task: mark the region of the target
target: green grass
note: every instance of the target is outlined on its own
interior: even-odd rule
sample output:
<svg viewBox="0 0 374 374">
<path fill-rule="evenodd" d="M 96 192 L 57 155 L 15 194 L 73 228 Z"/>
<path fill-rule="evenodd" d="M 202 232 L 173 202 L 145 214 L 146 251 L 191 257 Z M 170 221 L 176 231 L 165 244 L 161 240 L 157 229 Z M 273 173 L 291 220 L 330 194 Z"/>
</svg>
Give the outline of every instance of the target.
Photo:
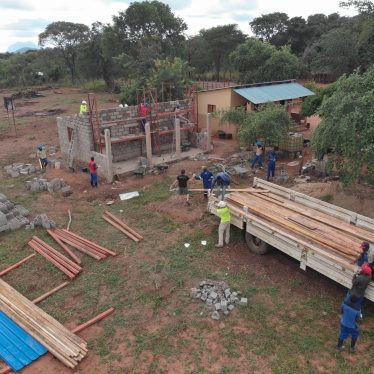
<svg viewBox="0 0 374 374">
<path fill-rule="evenodd" d="M 328 203 L 331 203 L 333 199 L 333 195 L 332 194 L 328 194 L 323 196 L 322 195 L 321 200 L 326 202 Z"/>
<path fill-rule="evenodd" d="M 141 191 L 140 196 L 121 205 L 122 215 L 118 215 L 118 206 L 107 207 L 98 202 L 87 205 L 86 200 L 72 197 L 73 232 L 116 252 L 118 256 L 99 261 L 76 251 L 83 262 L 84 271 L 66 287 L 38 304 L 41 308 L 59 321 L 73 326 L 87 321 L 110 307 L 115 307 L 115 313 L 95 326 L 88 342 L 92 357 L 98 356 L 96 371 L 114 374 L 147 372 L 154 373 L 169 373 L 175 362 L 183 373 L 249 373 L 262 370 L 274 373 L 318 373 L 322 364 L 325 373 L 366 373 L 370 371 L 370 350 L 360 349 L 358 365 L 345 357 L 350 354 L 336 355 L 334 350 L 340 324 L 336 316 L 338 303 L 325 294 L 309 292 L 307 285 L 295 276 L 282 284 L 274 283 L 272 276 L 262 269 L 258 274 L 256 263 L 248 270 L 240 270 L 241 263 L 232 256 L 231 260 L 236 270 L 228 269 L 217 264 L 216 238 L 217 220 L 206 213 L 203 220 L 213 227 L 212 234 L 203 233 L 197 224 L 187 231 L 187 226 L 156 210 L 155 204 L 169 200 L 170 180 L 156 182 L 148 189 Z M 33 299 L 64 282 L 67 278 L 45 259 L 38 255 L 2 278 L 28 298 Z M 189 288 L 208 278 L 214 280 L 225 280 L 233 290 L 249 300 L 248 307 L 237 306 L 229 316 L 221 316 L 221 321 L 215 322 L 210 317 L 212 312 L 201 301 L 189 299 Z M 34 234 L 59 249 L 42 228 L 34 231 L 20 230 L 0 236 L 0 269 L 4 269 L 33 252 L 26 244 Z M 1 180 L 1 191 L 31 211 L 42 204 L 44 192 L 32 193 L 25 190 L 25 178 Z M 106 209 L 121 218 L 144 236 L 144 241 L 136 244 L 100 217 Z M 370 325 L 372 316 L 371 305 L 364 305 L 364 315 L 369 322 L 362 330 L 360 345 L 369 346 L 374 336 Z M 241 231 L 232 227 L 232 243 L 235 245 L 242 242 Z M 46 212 L 53 220 L 53 208 L 45 206 Z M 67 219 L 57 223 L 61 227 L 66 227 Z M 6 165 L 14 160 L 8 159 L 0 162 Z M 207 240 L 207 246 L 201 246 L 201 240 Z M 187 249 L 183 243 L 191 243 Z M 248 252 L 244 247 L 242 256 Z"/>
</svg>

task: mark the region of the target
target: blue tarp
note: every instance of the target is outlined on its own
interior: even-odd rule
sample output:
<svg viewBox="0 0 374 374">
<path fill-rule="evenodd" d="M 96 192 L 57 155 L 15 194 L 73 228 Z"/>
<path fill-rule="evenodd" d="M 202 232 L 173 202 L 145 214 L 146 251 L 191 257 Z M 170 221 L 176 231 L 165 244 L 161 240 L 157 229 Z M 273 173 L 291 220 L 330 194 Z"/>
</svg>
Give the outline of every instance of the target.
<svg viewBox="0 0 374 374">
<path fill-rule="evenodd" d="M 292 83 L 284 83 L 267 85 L 255 87 L 240 88 L 234 89 L 234 91 L 254 104 L 261 104 L 265 103 L 269 101 L 275 102 L 276 101 L 288 100 L 305 97 L 312 95 L 314 95 L 314 93 L 300 84 L 294 82 Z"/>
<path fill-rule="evenodd" d="M 47 349 L 9 318 L 9 317 L 0 310 L 0 357 L 15 371 L 19 370 L 47 352 Z"/>
</svg>

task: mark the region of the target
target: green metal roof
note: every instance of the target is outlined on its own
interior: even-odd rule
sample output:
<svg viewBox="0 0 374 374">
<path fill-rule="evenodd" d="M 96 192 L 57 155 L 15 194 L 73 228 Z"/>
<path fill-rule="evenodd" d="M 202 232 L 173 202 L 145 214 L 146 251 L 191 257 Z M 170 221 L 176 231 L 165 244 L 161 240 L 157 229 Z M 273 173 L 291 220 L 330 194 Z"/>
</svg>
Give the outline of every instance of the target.
<svg viewBox="0 0 374 374">
<path fill-rule="evenodd" d="M 314 95 L 314 93 L 303 86 L 297 83 L 292 82 L 292 83 L 273 84 L 255 87 L 254 86 L 243 88 L 238 88 L 234 89 L 234 91 L 254 104 L 260 104 L 265 103 L 269 101 L 275 102 L 276 101 L 287 100 L 309 96 Z"/>
</svg>

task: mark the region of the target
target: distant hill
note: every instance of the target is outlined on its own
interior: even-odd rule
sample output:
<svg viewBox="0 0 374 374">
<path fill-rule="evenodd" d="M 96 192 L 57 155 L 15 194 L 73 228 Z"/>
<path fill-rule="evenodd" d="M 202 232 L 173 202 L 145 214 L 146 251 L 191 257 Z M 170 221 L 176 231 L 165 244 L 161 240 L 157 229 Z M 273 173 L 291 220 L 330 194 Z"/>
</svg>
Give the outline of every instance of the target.
<svg viewBox="0 0 374 374">
<path fill-rule="evenodd" d="M 35 51 L 39 49 L 34 48 L 24 47 L 22 48 L 17 50 L 13 53 L 24 53 L 30 50 L 35 50 Z"/>
<path fill-rule="evenodd" d="M 9 46 L 7 52 L 13 53 L 16 52 L 22 53 L 26 52 L 26 50 L 31 49 L 40 49 L 40 47 L 36 44 L 30 41 L 26 42 L 17 42 Z M 25 48 L 27 49 L 23 51 L 19 51 L 22 49 L 22 50 L 25 49 Z"/>
</svg>

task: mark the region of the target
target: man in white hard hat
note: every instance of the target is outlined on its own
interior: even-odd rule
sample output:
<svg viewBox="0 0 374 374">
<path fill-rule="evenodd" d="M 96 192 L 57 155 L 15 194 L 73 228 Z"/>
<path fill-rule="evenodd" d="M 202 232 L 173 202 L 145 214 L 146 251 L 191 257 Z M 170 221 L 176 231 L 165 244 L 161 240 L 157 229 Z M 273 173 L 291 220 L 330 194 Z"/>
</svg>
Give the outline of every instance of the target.
<svg viewBox="0 0 374 374">
<path fill-rule="evenodd" d="M 86 101 L 82 101 L 82 103 L 80 107 L 80 114 L 81 114 L 87 111 L 87 105 Z"/>
<path fill-rule="evenodd" d="M 227 206 L 226 202 L 221 200 L 218 204 L 217 214 L 218 212 L 219 216 L 220 214 L 221 220 L 218 231 L 219 235 L 219 243 L 214 246 L 218 248 L 223 248 L 223 241 L 224 233 L 226 233 L 225 236 L 225 243 L 229 245 L 230 231 L 230 210 Z"/>
</svg>

